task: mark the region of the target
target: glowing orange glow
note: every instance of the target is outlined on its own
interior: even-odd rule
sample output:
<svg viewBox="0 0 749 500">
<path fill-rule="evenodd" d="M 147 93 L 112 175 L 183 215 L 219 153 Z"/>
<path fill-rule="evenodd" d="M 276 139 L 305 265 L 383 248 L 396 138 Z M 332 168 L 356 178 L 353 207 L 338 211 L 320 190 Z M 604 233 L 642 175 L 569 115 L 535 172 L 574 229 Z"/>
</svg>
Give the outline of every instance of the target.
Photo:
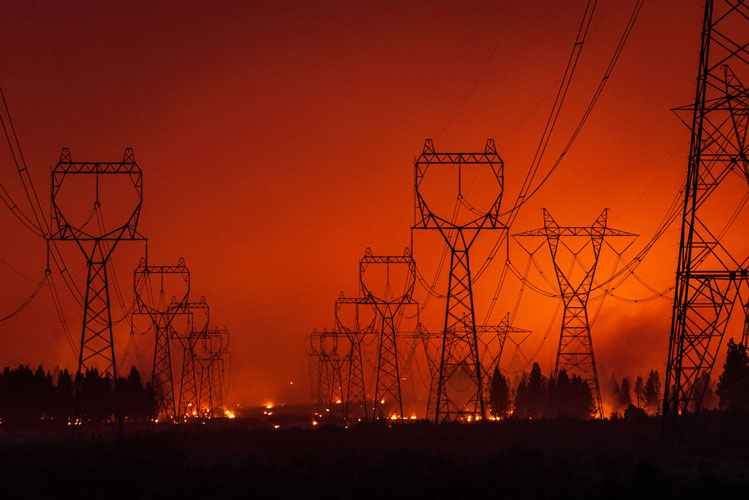
<svg viewBox="0 0 749 500">
<path fill-rule="evenodd" d="M 291 404 L 312 402 L 308 381 L 308 356 L 300 346 L 311 328 L 330 327 L 332 304 L 340 290 L 356 295 L 356 266 L 367 244 L 385 256 L 399 254 L 410 242 L 413 207 L 413 160 L 430 134 L 441 151 L 481 150 L 487 137 L 494 137 L 506 167 L 502 211 L 513 205 L 542 133 L 574 34 L 569 32 L 581 16 L 578 2 L 522 2 L 510 20 L 505 2 L 487 2 L 479 9 L 458 9 L 441 2 L 426 11 L 408 4 L 372 7 L 347 2 L 344 15 L 327 3 L 289 8 L 285 2 L 216 2 L 158 17 L 158 23 L 130 23 L 132 19 L 154 19 L 146 2 L 134 4 L 123 17 L 110 1 L 71 16 L 64 2 L 46 2 L 41 14 L 69 75 L 62 74 L 56 57 L 35 31 L 9 13 L 4 28 L 15 49 L 7 52 L 2 85 L 15 121 L 22 126 L 21 144 L 43 206 L 49 203 L 49 167 L 69 143 L 75 160 L 116 160 L 130 144 L 144 174 L 144 205 L 139 232 L 150 239 L 156 260 L 184 256 L 195 280 L 191 295 L 208 297 L 217 322 L 232 331 L 231 391 L 225 403 L 275 401 Z M 548 207 L 561 225 L 587 225 L 607 206 L 614 226 L 643 235 L 632 247 L 636 254 L 652 236 L 683 181 L 690 136 L 669 109 L 693 102 L 701 9 L 681 7 L 681 2 L 650 2 L 588 123 L 546 184 L 520 210 L 511 232 L 535 228 L 542 223 L 540 207 Z M 664 373 L 672 301 L 660 299 L 638 304 L 606 299 L 592 333 L 602 387 L 611 375 L 638 375 L 655 368 Z M 19 315 L 4 322 L 0 366 L 23 363 L 75 369 L 79 355 L 71 349 L 49 294 L 44 292 Z M 616 20 L 630 14 L 628 2 L 609 2 L 592 44 L 587 44 L 537 179 L 544 177 L 573 131 L 622 29 Z M 532 332 L 521 354 L 537 353 L 546 376 L 556 350 L 559 318 L 545 339 L 559 301 L 526 291 L 513 321 Z M 47 246 L 2 208 L 3 248 L 0 256 L 27 277 L 41 275 Z M 678 232 L 673 225 L 636 270 L 648 285 L 661 291 L 674 284 Z M 152 369 L 134 353 L 153 351 L 154 335 L 145 335 L 126 347 L 130 328 L 124 321 L 115 327 L 117 370 L 125 375 L 134 363 L 146 381 Z M 426 231 L 414 235 L 414 256 L 425 279 L 432 283 L 444 244 Z M 0 312 L 12 311 L 28 297 L 28 281 L 0 264 Z M 486 315 L 505 259 L 503 248 L 474 287 L 477 317 Z M 133 298 L 126 279 L 144 250 L 136 244 L 117 248 L 115 265 L 126 304 Z M 7 151 L 2 151 L 0 180 L 16 201 L 24 198 Z M 521 285 L 510 273 L 489 322 L 497 323 Z M 433 299 L 420 318 L 433 333 L 444 321 L 444 305 Z M 554 274 L 544 248 L 537 255 L 544 274 L 529 274 L 528 282 L 550 291 L 545 278 Z M 81 290 L 85 285 L 85 263 L 72 247 L 65 259 Z M 475 273 L 486 259 L 495 237 L 478 240 L 471 258 Z M 614 291 L 622 297 L 644 297 L 652 294 L 630 278 Z M 61 296 L 73 332 L 81 328 L 75 297 Z M 517 374 L 529 368 L 508 342 L 503 357 Z M 512 242 L 507 252 L 516 268 L 523 270 L 528 256 Z M 596 282 L 604 282 L 613 262 L 601 262 Z M 401 412 L 423 414 L 421 406 L 405 400 Z M 434 288 L 444 294 L 448 286 L 444 270 Z M 91 47 L 80 43 L 81 32 L 98 42 Z M 418 288 L 414 299 L 423 304 L 427 294 Z M 508 28 L 497 42 L 499 21 Z M 200 37 L 190 28 L 198 17 Z M 425 378 L 408 372 L 409 383 Z M 450 72 L 434 71 L 435 60 Z M 222 165 L 217 176 L 206 165 Z M 122 314 L 114 300 L 113 317 Z"/>
</svg>

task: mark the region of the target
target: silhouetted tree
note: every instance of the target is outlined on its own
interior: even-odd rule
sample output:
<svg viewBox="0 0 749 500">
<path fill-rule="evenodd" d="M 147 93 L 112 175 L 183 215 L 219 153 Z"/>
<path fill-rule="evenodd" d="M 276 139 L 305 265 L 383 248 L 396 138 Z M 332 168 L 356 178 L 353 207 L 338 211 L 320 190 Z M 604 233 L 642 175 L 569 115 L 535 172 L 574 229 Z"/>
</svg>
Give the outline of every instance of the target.
<svg viewBox="0 0 749 500">
<path fill-rule="evenodd" d="M 515 404 L 515 414 L 521 418 L 528 418 L 537 419 L 542 416 L 546 397 L 545 390 L 545 379 L 542 374 L 539 364 L 534 362 L 530 374 L 518 387 Z"/>
<path fill-rule="evenodd" d="M 721 409 L 734 413 L 741 413 L 746 412 L 749 408 L 749 363 L 745 346 L 741 344 L 735 344 L 733 339 L 729 339 L 726 357 L 722 373 L 719 378 L 717 393 L 719 397 L 719 405 Z"/>
<path fill-rule="evenodd" d="M 636 407 L 641 409 L 644 399 L 644 384 L 643 380 L 641 376 L 637 376 L 634 388 L 635 394 Z"/>
<path fill-rule="evenodd" d="M 661 385 L 658 370 L 650 370 L 644 389 L 644 394 L 647 408 L 656 413 L 658 413 L 661 393 Z"/>
<path fill-rule="evenodd" d="M 490 395 L 491 411 L 494 416 L 502 418 L 506 417 L 510 410 L 511 401 L 510 394 L 510 389 L 505 376 L 503 376 L 497 367 L 495 367 L 491 381 Z"/>
<path fill-rule="evenodd" d="M 712 387 L 713 385 L 710 374 L 707 370 L 703 370 L 696 379 L 694 385 L 697 393 L 702 395 L 701 407 L 708 410 L 717 408 L 717 399 Z"/>
<path fill-rule="evenodd" d="M 587 419 L 591 417 L 596 406 L 589 385 L 581 377 L 574 375 L 570 380 L 570 411 L 569 416 L 577 418 Z"/>
</svg>

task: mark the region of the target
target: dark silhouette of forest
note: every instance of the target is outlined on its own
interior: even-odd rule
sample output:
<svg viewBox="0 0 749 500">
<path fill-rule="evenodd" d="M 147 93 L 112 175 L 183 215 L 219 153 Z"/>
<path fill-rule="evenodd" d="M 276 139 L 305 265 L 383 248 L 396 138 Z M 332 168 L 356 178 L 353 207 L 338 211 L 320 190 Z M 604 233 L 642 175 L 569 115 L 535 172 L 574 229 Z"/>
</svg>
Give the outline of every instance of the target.
<svg viewBox="0 0 749 500">
<path fill-rule="evenodd" d="M 119 415 L 130 421 L 148 421 L 152 416 L 156 408 L 156 397 L 149 383 L 143 383 L 140 375 L 136 368 L 132 367 L 127 377 L 118 377 L 115 385 L 109 377 L 101 376 L 95 368 L 81 374 L 79 378 L 73 377 L 68 370 L 60 370 L 55 377 L 40 365 L 35 371 L 25 364 L 13 369 L 6 367 L 0 374 L 0 418 L 3 424 L 34 424 L 40 422 L 69 423 L 76 403 L 75 414 L 79 421 L 89 423 L 111 421 L 114 415 Z M 78 398 L 74 398 L 74 390 L 79 390 Z"/>
<path fill-rule="evenodd" d="M 534 363 L 530 373 L 523 373 L 514 390 L 507 378 L 496 367 L 492 375 L 490 391 L 490 411 L 493 417 L 536 420 L 563 417 L 586 419 L 592 417 L 595 406 L 591 391 L 587 383 L 577 376 L 568 376 L 565 370 L 560 370 L 556 376 L 544 377 L 538 363 Z M 704 390 L 701 410 L 716 410 L 737 414 L 749 414 L 749 360 L 746 347 L 730 339 L 727 348 L 727 353 L 722 372 L 716 384 L 706 371 L 697 378 L 696 386 Z M 638 376 L 633 379 L 625 376 L 620 380 L 613 378 L 602 389 L 605 401 L 612 410 L 606 417 L 613 420 L 621 418 L 630 419 L 641 419 L 660 415 L 662 398 L 662 388 L 659 371 L 651 369 L 646 377 Z"/>
</svg>

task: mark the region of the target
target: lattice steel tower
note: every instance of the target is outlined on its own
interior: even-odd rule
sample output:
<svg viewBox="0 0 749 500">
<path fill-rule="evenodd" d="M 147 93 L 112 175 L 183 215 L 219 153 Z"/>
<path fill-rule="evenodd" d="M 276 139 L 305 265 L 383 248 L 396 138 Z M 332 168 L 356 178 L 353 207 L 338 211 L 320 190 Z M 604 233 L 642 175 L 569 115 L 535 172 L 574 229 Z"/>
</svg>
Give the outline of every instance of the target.
<svg viewBox="0 0 749 500">
<path fill-rule="evenodd" d="M 747 133 L 749 118 L 749 93 L 740 81 L 749 79 L 749 4 L 744 0 L 707 0 L 705 6 L 695 104 L 675 110 L 691 129 L 691 138 L 683 212 L 680 244 L 663 404 L 664 423 L 668 427 L 680 413 L 699 410 L 706 386 L 704 374 L 712 371 L 732 310 L 747 283 L 747 250 L 724 237 L 733 220 L 717 224 L 709 203 L 712 194 L 715 201 L 724 201 L 724 189 L 744 188 L 749 180 L 749 143 Z M 746 319 L 748 301 L 744 298 L 741 304 Z"/>
<path fill-rule="evenodd" d="M 482 367 L 482 375 L 484 380 L 483 393 L 485 400 L 485 406 L 489 406 L 492 378 L 495 368 L 499 369 L 506 340 L 511 339 L 515 336 L 521 337 L 527 337 L 531 331 L 512 326 L 510 319 L 510 314 L 508 311 L 498 325 L 481 325 L 477 326 L 477 337 L 479 342 L 481 363 Z"/>
<path fill-rule="evenodd" d="M 174 338 L 178 340 L 182 348 L 182 366 L 180 378 L 180 385 L 177 409 L 177 417 L 182 420 L 186 420 L 200 417 L 200 398 L 196 351 L 200 340 L 206 337 L 210 320 L 210 309 L 205 297 L 201 297 L 200 301 L 185 303 L 184 308 L 188 317 L 188 326 L 186 332 L 181 332 L 176 329 L 172 329 Z"/>
<path fill-rule="evenodd" d="M 479 357 L 469 256 L 469 252 L 479 233 L 485 229 L 504 229 L 499 220 L 499 211 L 503 188 L 503 162 L 497 153 L 493 139 L 488 139 L 483 153 L 436 153 L 431 139 L 427 139 L 422 152 L 415 162 L 415 223 L 412 229 L 430 229 L 439 231 L 450 249 L 450 269 L 437 394 L 435 422 L 455 420 L 468 421 L 485 418 L 484 398 L 482 394 L 482 369 Z M 437 213 L 429 204 L 436 205 L 435 200 L 426 198 L 428 172 L 446 167 L 457 170 L 457 191 L 456 208 L 453 219 L 445 213 Z M 476 208 L 466 200 L 463 194 L 463 170 L 467 167 L 490 168 L 492 186 L 484 185 L 481 189 L 492 188 L 492 198 L 488 206 Z M 461 206 L 470 214 L 459 221 L 456 216 Z"/>
<path fill-rule="evenodd" d="M 577 375 L 587 383 L 593 395 L 595 407 L 594 413 L 602 418 L 603 412 L 598 378 L 593 349 L 587 306 L 602 246 L 605 238 L 626 236 L 633 237 L 637 235 L 607 227 L 607 210 L 604 210 L 591 227 L 560 227 L 547 211 L 543 208 L 544 228 L 519 233 L 513 236 L 521 237 L 536 236 L 545 237 L 550 250 L 558 285 L 564 308 L 563 318 L 555 365 L 555 374 L 563 368 L 570 376 Z M 585 268 L 581 279 L 573 278 L 571 270 L 567 272 L 561 270 L 558 253 L 561 238 L 582 237 L 589 240 L 574 252 L 568 247 L 573 254 L 574 262 L 584 265 L 577 256 L 590 244 L 593 252 L 593 262 Z"/>
<path fill-rule="evenodd" d="M 369 417 L 369 410 L 362 353 L 362 344 L 366 337 L 374 333 L 376 315 L 371 314 L 371 319 L 369 323 L 362 325 L 361 320 L 361 309 L 370 310 L 374 307 L 367 299 L 356 297 L 347 297 L 341 292 L 335 303 L 335 310 L 336 330 L 339 342 L 344 335 L 348 342 L 348 350 L 345 356 L 343 369 L 347 370 L 345 384 L 345 390 L 343 398 L 344 410 L 344 416 L 346 420 L 366 421 Z M 343 317 L 344 309 L 354 309 L 353 325 L 349 324 Z"/>
<path fill-rule="evenodd" d="M 87 277 L 83 308 L 82 330 L 77 373 L 96 368 L 113 382 L 117 375 L 114 349 L 107 266 L 116 247 L 120 241 L 146 240 L 136 231 L 142 204 L 142 173 L 134 158 L 132 149 L 127 148 L 121 162 L 73 162 L 68 148 L 63 148 L 59 161 L 51 173 L 51 217 L 52 225 L 50 241 L 74 241 L 87 259 Z M 110 229 L 105 229 L 101 213 L 100 179 L 123 178 L 130 182 L 134 191 L 134 205 L 122 222 Z M 80 199 L 82 193 L 76 193 L 76 200 L 65 200 L 63 185 L 80 176 L 93 177 L 95 189 L 93 210 L 88 219 L 80 222 L 68 219 L 68 209 L 62 206 L 73 204 Z M 95 217 L 98 223 L 91 223 Z"/>
<path fill-rule="evenodd" d="M 156 416 L 164 415 L 167 421 L 176 422 L 179 415 L 175 401 L 174 379 L 172 364 L 171 340 L 174 336 L 172 327 L 175 316 L 188 313 L 186 307 L 190 290 L 190 273 L 182 257 L 175 266 L 148 265 L 145 258 L 141 258 L 134 272 L 134 285 L 135 307 L 133 315 L 148 315 L 155 330 L 155 341 L 152 376 L 152 387 L 156 394 L 157 402 Z M 167 303 L 165 295 L 164 279 L 169 276 L 173 276 L 182 281 L 184 286 L 180 292 Z M 155 298 L 152 288 L 154 278 L 158 280 L 159 289 Z"/>
<path fill-rule="evenodd" d="M 406 305 L 414 304 L 413 295 L 416 277 L 416 266 L 409 247 L 407 247 L 403 256 L 376 256 L 372 254 L 371 248 L 367 248 L 360 262 L 359 277 L 362 297 L 374 305 L 380 320 L 381 329 L 378 341 L 378 358 L 373 407 L 373 418 L 403 419 L 403 410 L 397 344 L 397 319 L 403 312 Z M 373 266 L 384 267 L 385 273 L 384 285 L 381 290 L 374 290 L 373 284 L 366 279 L 367 271 Z M 405 270 L 402 283 L 396 283 L 396 292 L 391 282 L 391 270 L 399 267 Z"/>
<path fill-rule="evenodd" d="M 310 344 L 310 356 L 316 362 L 317 378 L 316 391 L 317 399 L 316 414 L 320 419 L 330 422 L 343 422 L 345 417 L 343 400 L 345 391 L 343 376 L 345 358 L 338 354 L 338 340 L 342 334 L 335 332 L 313 330 L 309 338 Z"/>
<path fill-rule="evenodd" d="M 195 358 L 200 369 L 199 382 L 200 386 L 199 393 L 200 413 L 209 418 L 224 417 L 223 399 L 224 395 L 224 377 L 225 361 L 229 354 L 229 331 L 223 328 L 206 330 L 201 336 L 202 344 L 202 349 L 198 349 L 195 353 Z"/>
</svg>

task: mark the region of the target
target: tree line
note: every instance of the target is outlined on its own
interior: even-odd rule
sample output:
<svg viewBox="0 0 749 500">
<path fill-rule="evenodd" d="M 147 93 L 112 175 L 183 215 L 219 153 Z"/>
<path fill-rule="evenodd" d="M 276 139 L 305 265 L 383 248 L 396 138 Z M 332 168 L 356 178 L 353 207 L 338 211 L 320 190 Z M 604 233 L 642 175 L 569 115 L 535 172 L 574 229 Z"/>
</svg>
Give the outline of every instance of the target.
<svg viewBox="0 0 749 500">
<path fill-rule="evenodd" d="M 76 418 L 86 422 L 100 422 L 109 421 L 116 414 L 133 421 L 149 421 L 156 411 L 156 396 L 150 384 L 142 382 L 140 374 L 136 368 L 132 367 L 127 377 L 118 377 L 115 385 L 108 376 L 100 375 L 95 368 L 74 377 L 67 369 L 58 371 L 55 381 L 50 371 L 45 371 L 41 365 L 35 371 L 25 364 L 13 369 L 6 366 L 0 375 L 0 420 L 4 423 L 58 422 L 69 423 L 74 411 Z M 74 399 L 74 390 L 78 390 L 78 397 Z"/>
<path fill-rule="evenodd" d="M 493 373 L 490 391 L 490 411 L 496 417 L 505 418 L 511 415 L 515 418 L 532 419 L 564 417 L 581 418 L 590 418 L 595 408 L 593 396 L 587 383 L 578 376 L 574 375 L 570 377 L 565 370 L 559 370 L 556 376 L 544 377 L 538 363 L 534 363 L 529 374 L 524 373 L 514 391 L 510 387 L 506 378 L 496 367 Z"/>
<path fill-rule="evenodd" d="M 510 386 L 506 377 L 496 367 L 491 378 L 490 395 L 490 410 L 493 416 L 503 418 L 511 417 L 528 419 L 553 418 L 563 416 L 583 419 L 592 417 L 595 406 L 591 390 L 585 381 L 574 375 L 570 377 L 564 370 L 545 378 L 537 362 L 533 364 L 530 374 L 523 373 L 514 390 Z M 726 357 L 721 374 L 716 384 L 711 378 L 708 370 L 698 375 L 694 383 L 696 390 L 702 393 L 702 410 L 718 410 L 734 414 L 749 414 L 749 359 L 747 347 L 730 339 L 728 343 Z M 644 380 L 642 376 L 636 376 L 633 384 L 628 376 L 619 381 L 612 377 L 606 392 L 606 402 L 611 409 L 610 418 L 640 418 L 648 415 L 661 415 L 662 389 L 659 372 L 652 369 Z"/>
</svg>

